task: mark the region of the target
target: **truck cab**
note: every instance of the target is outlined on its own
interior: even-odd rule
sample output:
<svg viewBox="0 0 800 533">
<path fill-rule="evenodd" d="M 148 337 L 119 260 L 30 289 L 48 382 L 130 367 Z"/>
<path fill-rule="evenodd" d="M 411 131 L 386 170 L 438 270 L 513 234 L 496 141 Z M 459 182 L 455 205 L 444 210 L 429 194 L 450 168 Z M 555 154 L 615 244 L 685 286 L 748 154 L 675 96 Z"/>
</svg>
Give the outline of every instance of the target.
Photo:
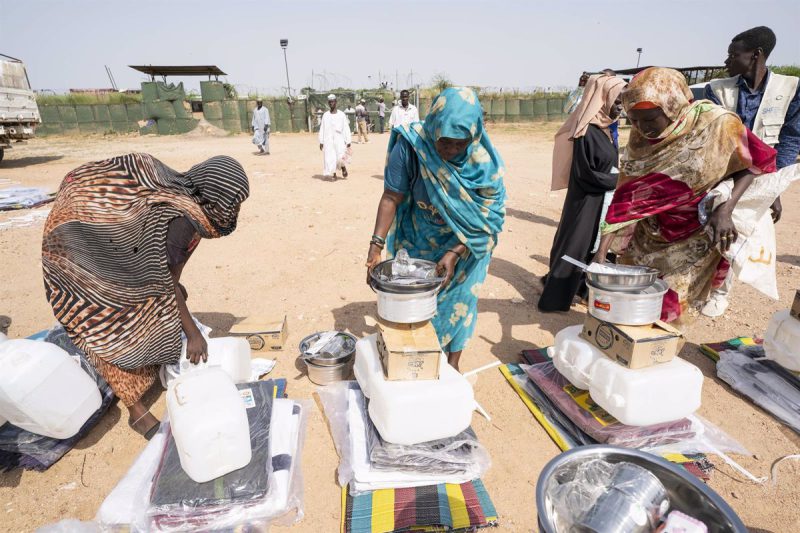
<svg viewBox="0 0 800 533">
<path fill-rule="evenodd" d="M 34 136 L 36 126 L 41 123 L 41 118 L 34 93 L 31 89 L 24 63 L 17 59 L 0 54 L 0 162 L 3 158 L 5 149 L 12 148 L 12 142 L 22 142 Z"/>
</svg>

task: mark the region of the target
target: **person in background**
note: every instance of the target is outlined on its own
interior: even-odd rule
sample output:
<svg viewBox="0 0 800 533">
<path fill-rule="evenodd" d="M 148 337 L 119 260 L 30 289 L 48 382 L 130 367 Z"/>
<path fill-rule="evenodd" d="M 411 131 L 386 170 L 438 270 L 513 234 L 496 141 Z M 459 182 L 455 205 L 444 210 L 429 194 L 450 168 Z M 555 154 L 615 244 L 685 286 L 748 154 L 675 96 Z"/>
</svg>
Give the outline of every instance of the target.
<svg viewBox="0 0 800 533">
<path fill-rule="evenodd" d="M 559 224 L 550 253 L 550 269 L 544 280 L 544 287 L 537 306 L 543 312 L 568 311 L 577 292 L 585 293 L 584 276 L 580 269 L 561 259 L 564 254 L 583 262 L 588 262 L 599 243 L 599 226 L 617 183 L 618 173 L 618 150 L 611 137 L 609 126 L 617 120 L 621 110 L 620 94 L 625 86 L 624 80 L 604 74 L 591 76 L 586 84 L 583 98 L 556 135 L 553 156 L 553 169 L 552 190 L 568 188 Z"/>
<path fill-rule="evenodd" d="M 160 365 L 177 363 L 182 353 L 182 334 L 186 343 L 186 356 L 193 364 L 207 360 L 207 343 L 186 307 L 187 291 L 179 282 L 185 266 L 201 239 L 225 237 L 236 229 L 240 205 L 249 195 L 249 181 L 241 165 L 230 157 L 216 156 L 180 174 L 148 154 L 132 154 L 83 165 L 70 172 L 63 180 L 45 225 L 42 243 L 42 268 L 47 299 L 73 343 L 80 348 L 129 410 L 129 426 L 149 439 L 158 430 L 159 422 L 140 400 L 154 384 Z"/>
<path fill-rule="evenodd" d="M 378 100 L 378 125 L 379 133 L 382 134 L 384 133 L 385 121 L 385 114 L 386 106 L 384 102 L 384 98 L 380 97 Z"/>
<path fill-rule="evenodd" d="M 410 94 L 408 90 L 402 90 L 400 94 L 400 105 L 396 105 L 393 107 L 389 122 L 390 130 L 398 126 L 407 126 L 412 123 L 419 122 L 419 114 L 417 108 L 409 102 L 409 98 Z"/>
<path fill-rule="evenodd" d="M 757 175 L 775 172 L 775 151 L 750 132 L 736 115 L 706 100 L 695 101 L 683 75 L 674 69 L 652 67 L 638 73 L 622 93 L 622 101 L 632 127 L 616 189 L 602 227 L 603 236 L 594 261 L 602 261 L 609 250 L 615 251 L 619 264 L 648 266 L 658 270 L 669 288 L 663 300 L 661 320 L 682 323 L 706 303 L 711 289 L 722 282 L 730 266 L 723 256 L 738 236 L 731 216 L 735 206 Z M 730 199 L 710 215 L 707 228 L 700 223 L 699 204 L 705 201 L 708 192 L 725 180 L 732 180 Z"/>
<path fill-rule="evenodd" d="M 391 258 L 403 247 L 411 257 L 438 262 L 438 273 L 446 278 L 444 287 L 438 294 L 437 312 L 432 321 L 449 363 L 458 370 L 462 351 L 473 334 L 477 320 L 477 306 L 479 290 L 487 274 L 492 255 L 505 219 L 504 163 L 484 130 L 481 107 L 476 92 L 469 88 L 449 88 L 436 97 L 424 122 L 413 122 L 409 126 L 392 129 L 388 149 L 388 163 L 384 171 L 384 190 L 379 203 L 376 221 L 367 256 L 368 282 L 370 269 L 380 262 L 383 247 Z"/>
<path fill-rule="evenodd" d="M 269 145 L 270 117 L 268 109 L 263 106 L 263 100 L 256 100 L 256 108 L 253 112 L 253 118 L 251 124 L 254 132 L 253 143 L 257 145 L 259 149 L 259 153 L 268 155 L 270 154 Z"/>
<path fill-rule="evenodd" d="M 611 134 L 612 141 L 615 147 L 619 148 L 619 115 L 609 126 L 609 130 Z M 603 70 L 601 73 L 612 77 L 616 76 L 616 72 L 612 69 L 608 68 Z"/>
<path fill-rule="evenodd" d="M 366 107 L 366 100 L 361 99 L 355 109 L 355 114 L 358 137 L 358 143 L 362 143 L 362 137 L 364 143 L 368 143 L 367 117 L 368 113 Z"/>
<path fill-rule="evenodd" d="M 347 151 L 351 144 L 351 133 L 349 120 L 345 113 L 337 109 L 337 99 L 333 93 L 328 96 L 329 111 L 325 112 L 322 117 L 318 136 L 320 149 L 323 153 L 323 176 L 336 178 L 336 171 L 340 167 L 344 178 L 348 176 L 345 160 Z"/>
<path fill-rule="evenodd" d="M 798 77 L 780 75 L 769 71 L 766 62 L 776 43 L 776 36 L 770 28 L 761 26 L 750 29 L 735 36 L 728 47 L 728 54 L 725 65 L 731 77 L 710 82 L 705 89 L 705 98 L 737 114 L 745 125 L 760 139 L 777 150 L 776 165 L 779 169 L 795 163 L 800 149 L 800 85 Z M 733 273 L 731 269 L 722 285 L 713 291 L 710 300 L 702 310 L 703 315 L 714 317 L 722 315 L 728 307 L 733 283 Z M 779 197 L 771 208 L 772 220 L 777 223 L 780 219 L 782 208 Z"/>
</svg>

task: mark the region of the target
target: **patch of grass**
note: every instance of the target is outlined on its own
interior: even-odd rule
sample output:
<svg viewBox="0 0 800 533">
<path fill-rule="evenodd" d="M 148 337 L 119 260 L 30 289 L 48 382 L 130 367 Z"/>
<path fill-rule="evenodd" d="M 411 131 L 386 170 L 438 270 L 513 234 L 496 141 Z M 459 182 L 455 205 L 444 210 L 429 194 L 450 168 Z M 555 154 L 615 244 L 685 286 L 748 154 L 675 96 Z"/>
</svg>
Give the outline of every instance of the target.
<svg viewBox="0 0 800 533">
<path fill-rule="evenodd" d="M 779 74 L 791 76 L 795 76 L 800 77 L 800 65 L 782 65 L 780 66 L 770 66 L 769 69 L 773 72 Z"/>
<path fill-rule="evenodd" d="M 118 93 L 96 94 L 71 93 L 60 95 L 45 95 L 41 94 L 37 95 L 36 100 L 39 105 L 81 105 L 104 104 L 115 104 L 140 103 L 142 99 L 140 94 Z"/>
</svg>

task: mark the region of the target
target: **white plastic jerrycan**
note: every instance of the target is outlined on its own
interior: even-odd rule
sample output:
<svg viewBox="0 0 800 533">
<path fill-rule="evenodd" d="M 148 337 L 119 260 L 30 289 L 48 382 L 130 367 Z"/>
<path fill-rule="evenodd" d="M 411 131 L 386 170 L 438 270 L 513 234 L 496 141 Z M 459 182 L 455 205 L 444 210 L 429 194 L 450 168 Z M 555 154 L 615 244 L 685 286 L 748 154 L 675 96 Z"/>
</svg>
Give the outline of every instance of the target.
<svg viewBox="0 0 800 533">
<path fill-rule="evenodd" d="M 563 329 L 556 334 L 553 346 L 547 349 L 555 367 L 572 385 L 583 390 L 589 390 L 592 379 L 592 368 L 595 361 L 605 358 L 604 354 L 596 347 L 579 336 L 583 328 L 581 324 Z"/>
<path fill-rule="evenodd" d="M 179 455 L 181 466 L 191 479 L 199 483 L 206 482 L 246 466 L 250 462 L 252 453 L 250 441 L 249 425 L 244 402 L 230 376 L 219 367 L 211 367 L 180 375 L 169 384 L 166 401 L 172 432 Z"/>
<path fill-rule="evenodd" d="M 5 340 L 0 338 L 0 422 L 4 419 L 16 426 L 37 434 L 58 439 L 64 439 L 74 436 L 93 413 L 100 407 L 102 399 L 96 383 L 66 351 L 52 343 L 22 339 Z"/>
<path fill-rule="evenodd" d="M 376 342 L 376 335 L 371 335 L 357 341 L 354 374 L 363 392 L 370 400 L 368 409 L 370 418 L 383 439 L 392 443 L 411 445 L 453 436 L 464 430 L 470 425 L 475 403 L 473 390 L 467 379 L 447 363 L 443 353 L 440 368 L 440 378 L 436 380 L 386 381 Z"/>
<path fill-rule="evenodd" d="M 208 359 L 205 363 L 201 361 L 196 365 L 191 363 L 186 357 L 186 343 L 183 344 L 180 362 L 180 373 L 183 374 L 195 370 L 207 367 L 218 367 L 225 371 L 235 383 L 243 383 L 249 381 L 252 372 L 251 363 L 251 350 L 248 341 L 242 337 L 223 337 L 207 339 Z"/>
<path fill-rule="evenodd" d="M 697 367 L 677 357 L 668 362 L 641 369 L 629 369 L 605 357 L 596 361 L 592 367 L 592 381 L 589 389 L 591 398 L 611 415 L 624 424 L 632 426 L 645 426 L 669 422 L 684 418 L 695 412 L 701 405 L 703 374 Z"/>
<path fill-rule="evenodd" d="M 800 321 L 791 316 L 789 310 L 781 310 L 774 314 L 769 323 L 764 338 L 764 351 L 767 358 L 776 362 L 787 369 L 796 372 L 800 371 Z"/>
</svg>

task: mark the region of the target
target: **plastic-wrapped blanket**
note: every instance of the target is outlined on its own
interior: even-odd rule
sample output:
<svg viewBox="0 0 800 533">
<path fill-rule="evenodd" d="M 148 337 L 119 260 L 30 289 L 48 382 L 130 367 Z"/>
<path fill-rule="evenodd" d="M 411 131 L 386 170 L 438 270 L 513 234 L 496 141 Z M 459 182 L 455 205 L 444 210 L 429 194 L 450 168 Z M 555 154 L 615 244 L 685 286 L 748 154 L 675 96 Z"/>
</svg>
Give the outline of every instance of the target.
<svg viewBox="0 0 800 533">
<path fill-rule="evenodd" d="M 693 437 L 692 422 L 687 419 L 661 424 L 637 427 L 624 425 L 610 415 L 592 401 L 588 392 L 578 389 L 570 384 L 568 380 L 558 372 L 552 362 L 546 362 L 524 367 L 529 377 L 556 407 L 593 439 L 599 443 L 605 443 L 632 448 L 662 445 L 687 439 Z"/>
<path fill-rule="evenodd" d="M 751 399 L 754 403 L 769 412 L 796 432 L 800 433 L 800 390 L 792 383 L 760 362 L 739 351 L 727 350 L 720 353 L 716 368 L 718 377 L 727 383 L 737 391 Z"/>
<path fill-rule="evenodd" d="M 252 458 L 247 466 L 210 481 L 202 483 L 195 483 L 181 467 L 179 453 L 174 439 L 169 435 L 164 455 L 155 476 L 151 498 L 151 512 L 169 515 L 176 509 L 181 515 L 200 508 L 231 503 L 241 503 L 262 498 L 267 494 L 270 427 L 270 420 L 272 412 L 272 384 L 267 382 L 256 382 L 236 385 L 247 405 L 246 411 L 249 423 Z"/>
<path fill-rule="evenodd" d="M 269 472 L 266 493 L 259 498 L 227 500 L 215 495 L 208 499 L 212 503 L 205 505 L 186 506 L 182 508 L 150 505 L 150 495 L 156 493 L 153 480 L 165 457 L 164 450 L 169 430 L 169 421 L 163 422 L 161 430 L 140 455 L 127 474 L 117 485 L 100 507 L 96 520 L 105 530 L 124 530 L 133 532 L 168 531 L 217 531 L 243 528 L 248 531 L 264 531 L 270 523 L 290 524 L 302 518 L 302 477 L 300 460 L 304 438 L 307 403 L 279 398 L 271 400 L 272 408 L 269 417 L 269 450 L 263 450 L 264 460 L 261 464 L 265 472 Z M 282 389 L 284 380 L 268 381 L 239 385 L 240 390 L 257 384 L 273 394 Z M 197 499 L 196 495 L 206 489 L 203 485 L 192 482 L 194 486 L 186 485 L 187 499 Z M 211 482 L 223 487 L 224 476 Z M 246 393 L 243 397 L 248 402 Z"/>
<path fill-rule="evenodd" d="M 440 474 L 462 474 L 470 470 L 476 462 L 489 464 L 490 460 L 487 452 L 479 442 L 473 430 L 469 428 L 454 437 L 432 441 L 411 446 L 389 443 L 382 439 L 371 421 L 367 419 L 367 434 L 370 464 L 374 470 L 391 470 Z"/>
<path fill-rule="evenodd" d="M 67 439 L 57 439 L 36 434 L 17 427 L 9 423 L 0 426 L 0 472 L 18 467 L 40 471 L 44 471 L 55 463 L 77 444 L 100 421 L 115 397 L 111 388 L 90 363 L 83 352 L 73 345 L 62 326 L 58 326 L 46 333 L 43 340 L 54 344 L 65 350 L 97 384 L 102 400 L 101 405 L 84 424 L 77 434 Z"/>
<path fill-rule="evenodd" d="M 49 193 L 43 189 L 39 188 L 12 187 L 0 190 L 0 211 L 31 208 L 55 200 L 55 194 Z"/>
<path fill-rule="evenodd" d="M 445 463 L 450 463 L 456 456 L 461 463 L 456 473 L 443 473 L 422 467 L 413 467 L 409 464 L 396 468 L 390 468 L 385 464 L 378 468 L 371 462 L 368 435 L 371 423 L 367 414 L 364 396 L 356 382 L 341 382 L 318 389 L 340 459 L 338 474 L 340 485 L 344 487 L 349 486 L 351 495 L 374 490 L 419 487 L 446 483 L 459 484 L 474 480 L 484 474 L 490 465 L 489 456 L 481 446 L 471 447 L 470 458 L 458 456 L 465 450 L 459 445 L 452 447 L 458 440 L 446 439 L 413 446 L 403 447 L 410 451 L 419 445 L 417 457 L 411 457 L 410 462 L 438 461 L 438 467 Z M 392 452 L 382 450 L 376 453 L 388 462 L 394 461 L 395 447 Z M 457 438 L 471 438 L 463 433 Z M 442 453 L 436 454 L 437 448 L 441 449 Z M 461 448 L 459 452 L 453 453 L 456 448 Z"/>
</svg>

